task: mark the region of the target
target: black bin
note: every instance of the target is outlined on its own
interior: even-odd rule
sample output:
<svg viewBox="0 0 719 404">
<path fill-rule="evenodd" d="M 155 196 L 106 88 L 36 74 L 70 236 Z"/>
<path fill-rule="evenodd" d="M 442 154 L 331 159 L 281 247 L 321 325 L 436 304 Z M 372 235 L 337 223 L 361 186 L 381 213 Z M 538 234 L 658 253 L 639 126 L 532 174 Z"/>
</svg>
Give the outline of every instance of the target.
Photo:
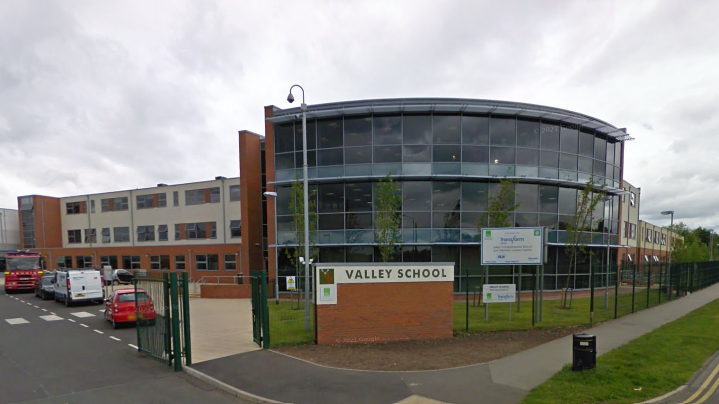
<svg viewBox="0 0 719 404">
<path fill-rule="evenodd" d="M 588 369 L 592 369 L 596 367 L 596 336 L 583 333 L 582 334 L 573 334 L 573 352 L 572 371 L 580 371 Z"/>
</svg>

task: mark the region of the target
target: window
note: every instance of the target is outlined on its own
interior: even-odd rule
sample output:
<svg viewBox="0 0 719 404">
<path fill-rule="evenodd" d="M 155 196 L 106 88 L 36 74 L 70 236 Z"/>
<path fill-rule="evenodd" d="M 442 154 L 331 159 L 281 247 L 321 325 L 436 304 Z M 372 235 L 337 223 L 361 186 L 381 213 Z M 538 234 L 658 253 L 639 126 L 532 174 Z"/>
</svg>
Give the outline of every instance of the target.
<svg viewBox="0 0 719 404">
<path fill-rule="evenodd" d="M 154 255 L 150 257 L 150 269 L 155 270 L 169 270 L 169 255 Z"/>
<path fill-rule="evenodd" d="M 636 224 L 631 224 L 630 237 L 632 239 L 636 239 Z"/>
<path fill-rule="evenodd" d="M 631 206 L 635 206 L 635 201 L 636 199 L 635 194 L 636 193 L 632 192 L 630 194 L 630 204 Z"/>
<path fill-rule="evenodd" d="M 650 242 L 652 241 L 652 230 L 650 229 L 645 229 L 645 241 Z"/>
<path fill-rule="evenodd" d="M 661 234 L 661 245 L 666 245 L 666 234 Z"/>
<path fill-rule="evenodd" d="M 97 242 L 96 233 L 96 229 L 85 229 L 85 235 L 84 242 L 87 243 L 95 243 Z"/>
<path fill-rule="evenodd" d="M 203 223 L 186 223 L 185 228 L 186 239 L 206 239 L 207 237 L 206 227 L 206 223 L 202 222 Z"/>
<path fill-rule="evenodd" d="M 128 210 L 128 197 L 116 197 L 118 198 L 101 199 L 101 211 L 103 212 L 120 211 L 124 211 Z"/>
<path fill-rule="evenodd" d="M 102 256 L 101 255 L 100 260 L 101 267 L 109 266 L 114 269 L 118 269 L 118 265 L 117 256 Z"/>
<path fill-rule="evenodd" d="M 113 229 L 115 242 L 129 242 L 130 240 L 129 231 L 129 227 L 114 227 Z"/>
<path fill-rule="evenodd" d="M 210 203 L 219 203 L 220 201 L 220 188 L 218 187 L 214 187 L 209 189 L 210 195 Z"/>
<path fill-rule="evenodd" d="M 70 202 L 66 204 L 66 212 L 68 215 L 73 214 L 80 214 L 82 210 L 81 207 L 82 202 Z"/>
<path fill-rule="evenodd" d="M 163 224 L 158 226 L 158 240 L 161 241 L 168 241 L 168 226 Z"/>
<path fill-rule="evenodd" d="M 236 262 L 237 256 L 234 254 L 224 254 L 224 270 L 227 271 L 235 271 L 237 268 Z"/>
<path fill-rule="evenodd" d="M 136 255 L 132 255 L 134 256 L 122 256 L 122 268 L 131 270 L 134 269 L 140 269 L 141 267 L 141 263 L 140 256 Z"/>
<path fill-rule="evenodd" d="M 229 228 L 230 230 L 231 238 L 234 238 L 241 237 L 241 220 L 232 220 L 231 219 Z"/>
<path fill-rule="evenodd" d="M 90 202 L 91 206 L 91 213 L 95 213 L 95 200 L 91 200 Z"/>
<path fill-rule="evenodd" d="M 179 224 L 175 224 L 174 227 L 174 240 L 179 240 L 181 239 L 180 234 L 180 226 Z"/>
<path fill-rule="evenodd" d="M 198 189 L 196 190 L 185 190 L 185 199 L 186 205 L 196 205 L 205 203 L 205 189 Z"/>
<path fill-rule="evenodd" d="M 184 271 L 186 268 L 185 256 L 183 255 L 175 255 L 175 270 L 179 270 Z"/>
<path fill-rule="evenodd" d="M 195 256 L 195 264 L 196 270 L 206 270 L 215 271 L 219 270 L 218 254 L 209 254 L 205 255 L 203 254 L 199 254 Z"/>
<path fill-rule="evenodd" d="M 81 235 L 81 230 L 77 229 L 79 230 L 68 230 L 68 243 L 71 244 L 81 243 L 82 242 Z"/>
<path fill-rule="evenodd" d="M 166 193 L 160 193 L 158 194 L 157 195 L 156 193 L 158 202 L 157 203 L 157 207 L 166 207 L 167 205 L 167 198 Z"/>
<path fill-rule="evenodd" d="M 231 202 L 236 201 L 240 201 L 240 186 L 238 185 L 231 185 L 229 188 L 229 199 Z"/>
<path fill-rule="evenodd" d="M 151 241 L 155 241 L 155 234 L 154 225 L 148 225 L 144 226 L 137 226 L 137 242 Z"/>
<path fill-rule="evenodd" d="M 659 234 L 661 234 L 657 231 L 655 231 L 654 234 L 654 243 L 658 243 L 657 244 L 661 241 L 660 240 Z"/>
<path fill-rule="evenodd" d="M 110 199 L 101 199 L 101 212 L 106 212 L 110 211 L 109 205 L 110 203 Z"/>
<path fill-rule="evenodd" d="M 210 222 L 210 238 L 212 239 L 216 239 L 217 237 L 216 222 Z"/>
<path fill-rule="evenodd" d="M 173 205 L 175 206 L 179 206 L 179 192 L 177 191 L 173 191 Z"/>
<path fill-rule="evenodd" d="M 102 231 L 102 242 L 105 243 L 110 243 L 111 241 L 111 237 L 110 228 L 103 228 Z"/>
<path fill-rule="evenodd" d="M 153 204 L 153 199 L 154 201 L 153 195 L 137 195 L 136 197 L 137 209 L 145 209 L 154 207 Z"/>
<path fill-rule="evenodd" d="M 346 117 L 344 120 L 344 146 L 367 146 L 372 144 L 372 117 L 360 117 L 350 118 Z"/>
<path fill-rule="evenodd" d="M 77 268 L 90 268 L 94 266 L 93 263 L 93 257 L 91 256 L 77 256 L 76 258 Z"/>
</svg>

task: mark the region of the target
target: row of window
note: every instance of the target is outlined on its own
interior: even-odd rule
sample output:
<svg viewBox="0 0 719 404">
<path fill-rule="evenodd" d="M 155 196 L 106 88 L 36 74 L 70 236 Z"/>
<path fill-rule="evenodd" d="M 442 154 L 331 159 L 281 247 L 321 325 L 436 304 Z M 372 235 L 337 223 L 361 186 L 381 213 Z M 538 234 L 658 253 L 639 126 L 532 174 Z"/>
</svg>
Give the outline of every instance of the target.
<svg viewBox="0 0 719 404">
<path fill-rule="evenodd" d="M 217 239 L 216 222 L 200 222 L 198 223 L 183 223 L 174 225 L 174 240 Z M 137 226 L 137 235 L 136 239 L 138 242 L 159 241 L 168 241 L 168 224 L 157 225 L 157 233 L 155 230 L 156 225 L 143 225 Z M 114 242 L 130 242 L 130 228 L 126 226 L 124 227 L 112 227 L 112 233 L 110 228 L 102 228 L 101 233 L 102 239 L 102 243 L 112 243 L 114 234 Z M 90 243 L 97 243 L 97 234 L 96 229 L 84 229 L 84 239 L 80 229 L 67 230 L 69 244 Z M 241 237 L 241 220 L 231 220 L 229 225 L 230 237 L 235 238 Z"/>
<path fill-rule="evenodd" d="M 220 187 L 213 187 L 213 188 L 189 190 L 185 190 L 185 205 L 196 205 L 208 203 L 220 203 Z M 141 209 L 158 208 L 167 206 L 167 198 L 166 193 L 153 193 L 155 194 L 136 195 L 136 208 Z M 117 197 L 101 199 L 101 212 L 126 211 L 129 209 L 129 197 Z M 66 202 L 66 212 L 68 215 L 75 214 L 82 214 L 87 213 L 87 205 L 86 201 Z M 229 188 L 229 199 L 231 202 L 240 201 L 240 185 L 231 185 Z M 173 191 L 173 206 L 179 206 L 179 191 Z M 90 212 L 95 214 L 95 200 L 90 200 Z"/>
<path fill-rule="evenodd" d="M 203 271 L 218 271 L 221 267 L 226 271 L 236 271 L 238 267 L 238 254 L 194 254 L 193 269 Z M 167 270 L 171 269 L 183 271 L 188 269 L 185 255 L 174 255 L 172 263 L 169 255 L 150 255 L 150 269 L 155 270 Z M 108 255 L 104 255 L 100 257 L 100 267 L 109 266 L 114 269 L 121 268 L 131 270 L 138 269 L 142 269 L 141 260 L 141 256 L 135 255 L 121 256 L 119 261 L 118 256 Z M 92 268 L 96 267 L 91 256 L 75 256 L 75 266 L 73 266 L 73 256 L 57 256 L 57 266 L 61 268 Z M 224 258 L 220 264 L 220 257 Z"/>
<path fill-rule="evenodd" d="M 580 126 L 506 117 L 439 114 L 406 114 L 402 115 L 380 115 L 313 120 L 307 121 L 307 150 L 314 150 L 368 146 L 449 144 L 511 146 L 558 151 L 597 159 L 613 165 L 620 165 L 621 145 L 613 139 L 605 139 L 592 129 Z M 302 126 L 298 123 L 292 122 L 274 125 L 275 154 L 302 150 Z"/>
</svg>

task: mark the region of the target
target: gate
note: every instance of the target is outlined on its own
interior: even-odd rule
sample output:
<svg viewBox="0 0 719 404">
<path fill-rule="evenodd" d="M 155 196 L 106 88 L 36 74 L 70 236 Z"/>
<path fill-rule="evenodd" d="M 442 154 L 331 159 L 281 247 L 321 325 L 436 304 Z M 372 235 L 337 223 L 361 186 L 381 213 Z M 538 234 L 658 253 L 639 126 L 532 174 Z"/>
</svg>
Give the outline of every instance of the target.
<svg viewBox="0 0 719 404">
<path fill-rule="evenodd" d="M 175 371 L 182 371 L 183 357 L 185 366 L 191 364 L 190 315 L 187 273 L 183 272 L 178 280 L 177 273 L 162 272 L 161 277 L 135 273 L 134 283 L 135 291 L 137 340 L 138 351 L 148 354 L 159 361 L 168 365 L 173 366 Z M 156 272 L 152 275 L 161 275 Z M 155 316 L 151 318 L 154 310 Z"/>
<path fill-rule="evenodd" d="M 267 300 L 267 275 L 266 271 L 250 271 L 251 278 L 252 304 L 252 315 L 253 339 L 258 345 L 264 349 L 268 349 L 270 344 L 269 327 L 269 314 Z"/>
</svg>

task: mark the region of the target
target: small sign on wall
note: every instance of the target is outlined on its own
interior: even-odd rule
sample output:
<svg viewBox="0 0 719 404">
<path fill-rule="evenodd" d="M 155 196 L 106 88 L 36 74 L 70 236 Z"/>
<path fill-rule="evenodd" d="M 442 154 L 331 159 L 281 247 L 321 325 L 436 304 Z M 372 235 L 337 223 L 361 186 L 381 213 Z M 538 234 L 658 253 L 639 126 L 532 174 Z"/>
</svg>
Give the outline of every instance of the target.
<svg viewBox="0 0 719 404">
<path fill-rule="evenodd" d="M 296 277 L 294 276 L 287 276 L 286 279 L 286 288 L 288 291 L 292 291 L 296 290 Z"/>
<path fill-rule="evenodd" d="M 483 287 L 483 303 L 512 303 L 516 301 L 516 284 L 499 284 L 489 285 L 485 284 Z"/>
</svg>

